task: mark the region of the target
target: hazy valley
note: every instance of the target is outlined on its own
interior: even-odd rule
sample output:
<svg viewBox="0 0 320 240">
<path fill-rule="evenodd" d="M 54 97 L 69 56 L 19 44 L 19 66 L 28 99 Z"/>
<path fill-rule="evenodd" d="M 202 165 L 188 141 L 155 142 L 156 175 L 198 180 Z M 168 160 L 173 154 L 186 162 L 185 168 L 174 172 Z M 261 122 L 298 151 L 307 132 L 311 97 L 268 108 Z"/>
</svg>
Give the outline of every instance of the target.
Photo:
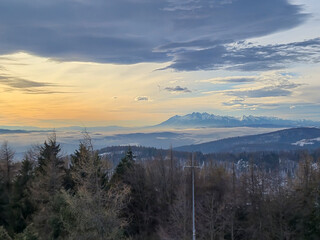
<svg viewBox="0 0 320 240">
<path fill-rule="evenodd" d="M 183 116 L 175 116 L 155 126 L 150 126 L 134 128 L 130 128 L 114 126 L 98 127 L 70 127 L 51 129 L 45 129 L 30 127 L 10 127 L 6 126 L 0 127 L 0 141 L 8 140 L 21 159 L 22 155 L 31 145 L 43 143 L 47 136 L 55 130 L 58 139 L 62 147 L 64 152 L 70 154 L 76 149 L 82 136 L 84 131 L 87 131 L 91 136 L 95 149 L 100 149 L 109 146 L 121 146 L 126 145 L 152 147 L 166 149 L 171 147 L 176 148 L 188 145 L 193 145 L 233 137 L 261 134 L 270 132 L 286 128 L 309 126 L 320 126 L 320 122 L 315 122 L 303 120 L 285 120 L 276 118 L 264 117 L 243 116 L 242 118 L 215 115 L 206 113 L 194 113 Z M 291 139 L 296 142 L 297 140 Z"/>
</svg>

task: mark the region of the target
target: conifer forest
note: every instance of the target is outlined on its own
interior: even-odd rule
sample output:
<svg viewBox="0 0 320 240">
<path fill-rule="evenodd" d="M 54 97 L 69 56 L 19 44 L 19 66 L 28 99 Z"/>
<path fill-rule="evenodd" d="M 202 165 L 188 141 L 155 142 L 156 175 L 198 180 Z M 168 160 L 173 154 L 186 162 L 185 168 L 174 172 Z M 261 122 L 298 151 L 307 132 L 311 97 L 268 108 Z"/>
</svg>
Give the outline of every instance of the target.
<svg viewBox="0 0 320 240">
<path fill-rule="evenodd" d="M 174 150 L 169 151 L 167 156 L 159 156 L 153 159 L 141 161 L 136 160 L 134 153 L 129 146 L 118 165 L 114 166 L 111 161 L 94 150 L 89 136 L 85 135 L 78 148 L 72 155 L 63 155 L 61 148 L 53 134 L 40 146 L 34 147 L 27 151 L 22 162 L 14 162 L 14 152 L 7 141 L 2 144 L 0 154 L 1 165 L 0 186 L 0 240 L 88 239 L 97 240 L 120 239 L 183 240 L 192 239 L 192 217 L 191 170 L 185 167 L 190 159 L 184 162 L 176 158 Z M 320 168 L 319 155 L 304 151 L 297 153 L 296 167 L 294 171 L 288 171 L 275 165 L 272 169 L 256 164 L 253 158 L 248 160 L 246 166 L 241 168 L 232 160 L 227 163 L 218 161 L 213 156 L 201 163 L 195 171 L 195 223 L 197 239 L 210 240 L 226 239 L 230 240 L 243 239 L 253 240 L 282 239 L 320 239 Z"/>
</svg>

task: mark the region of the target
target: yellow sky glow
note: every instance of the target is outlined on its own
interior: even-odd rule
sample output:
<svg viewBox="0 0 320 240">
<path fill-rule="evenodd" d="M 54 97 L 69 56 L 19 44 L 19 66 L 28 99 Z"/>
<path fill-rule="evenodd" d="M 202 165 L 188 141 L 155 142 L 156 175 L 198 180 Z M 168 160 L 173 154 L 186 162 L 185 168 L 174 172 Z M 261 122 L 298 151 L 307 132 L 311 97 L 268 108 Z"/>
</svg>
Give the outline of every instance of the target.
<svg viewBox="0 0 320 240">
<path fill-rule="evenodd" d="M 275 71 L 266 72 L 261 74 L 250 74 L 246 73 L 245 77 L 259 79 L 256 81 L 238 84 L 222 83 L 227 77 L 218 71 L 177 72 L 170 70 L 156 70 L 166 67 L 169 63 L 144 63 L 129 65 L 103 64 L 87 62 L 62 62 L 21 52 L 13 54 L 0 56 L 0 125 L 29 125 L 41 127 L 55 128 L 64 126 L 77 125 L 86 127 L 111 125 L 134 126 L 154 124 L 160 123 L 173 115 L 188 113 L 195 111 L 220 110 L 225 115 L 231 115 L 236 112 L 240 115 L 246 110 L 254 112 L 259 104 L 265 104 L 265 109 L 273 110 L 272 104 L 286 104 L 293 109 L 294 102 L 309 103 L 319 102 L 315 86 L 319 86 L 316 76 L 318 71 L 315 66 L 303 76 L 293 77 L 283 77 L 281 72 Z M 237 97 L 230 95 L 230 90 L 245 91 L 280 84 L 288 79 L 302 86 L 291 96 L 281 97 L 247 98 L 238 104 L 223 104 L 238 101 Z M 165 87 L 174 87 L 177 86 L 187 87 L 191 92 L 181 93 L 167 91 Z M 238 75 L 231 75 L 228 79 L 236 79 Z M 306 79 L 309 84 L 304 84 Z"/>
</svg>

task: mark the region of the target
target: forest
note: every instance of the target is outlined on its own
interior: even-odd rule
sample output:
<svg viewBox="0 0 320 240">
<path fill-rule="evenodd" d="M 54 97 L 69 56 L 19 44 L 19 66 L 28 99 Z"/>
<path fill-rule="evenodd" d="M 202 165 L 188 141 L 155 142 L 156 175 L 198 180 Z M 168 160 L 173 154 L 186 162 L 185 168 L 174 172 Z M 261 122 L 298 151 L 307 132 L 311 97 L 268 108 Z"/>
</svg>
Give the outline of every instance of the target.
<svg viewBox="0 0 320 240">
<path fill-rule="evenodd" d="M 134 151 L 129 147 L 119 163 L 115 165 L 105 156 L 99 155 L 93 146 L 88 134 L 80 141 L 78 149 L 71 156 L 64 155 L 54 133 L 42 145 L 33 147 L 26 152 L 22 162 L 14 162 L 14 152 L 7 141 L 0 147 L 0 240 L 45 240 L 49 239 L 102 240 L 116 239 L 139 240 L 192 240 L 192 215 L 191 170 L 183 166 L 190 164 L 177 159 L 173 151 L 168 151 L 168 156 L 156 156 L 149 160 L 136 160 Z M 224 161 L 217 155 L 208 156 L 200 161 L 195 156 L 196 162 L 201 167 L 195 170 L 195 219 L 197 239 L 210 240 L 229 240 L 306 239 L 311 240 L 320 239 L 320 156 L 304 151 L 294 155 L 297 166 L 291 171 L 283 171 L 278 166 L 268 167 L 257 164 L 260 154 L 242 155 L 242 159 L 246 164 L 240 169 L 236 158 Z M 269 154 L 271 161 L 279 161 L 279 157 Z"/>
</svg>

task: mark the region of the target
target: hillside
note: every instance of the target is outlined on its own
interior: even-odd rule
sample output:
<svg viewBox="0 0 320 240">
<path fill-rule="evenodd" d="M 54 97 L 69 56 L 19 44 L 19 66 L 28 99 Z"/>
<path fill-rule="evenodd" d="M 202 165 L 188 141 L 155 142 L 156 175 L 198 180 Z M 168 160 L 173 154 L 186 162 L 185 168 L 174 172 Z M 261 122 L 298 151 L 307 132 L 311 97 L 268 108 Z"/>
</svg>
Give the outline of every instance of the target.
<svg viewBox="0 0 320 240">
<path fill-rule="evenodd" d="M 175 150 L 180 151 L 199 151 L 205 154 L 207 153 L 230 152 L 234 153 L 239 152 L 269 151 L 284 151 L 306 149 L 315 149 L 320 147 L 320 128 L 290 128 L 292 129 L 287 129 L 264 134 L 255 135 L 229 138 L 200 144 L 192 145 L 188 145 L 175 148 Z"/>
</svg>

